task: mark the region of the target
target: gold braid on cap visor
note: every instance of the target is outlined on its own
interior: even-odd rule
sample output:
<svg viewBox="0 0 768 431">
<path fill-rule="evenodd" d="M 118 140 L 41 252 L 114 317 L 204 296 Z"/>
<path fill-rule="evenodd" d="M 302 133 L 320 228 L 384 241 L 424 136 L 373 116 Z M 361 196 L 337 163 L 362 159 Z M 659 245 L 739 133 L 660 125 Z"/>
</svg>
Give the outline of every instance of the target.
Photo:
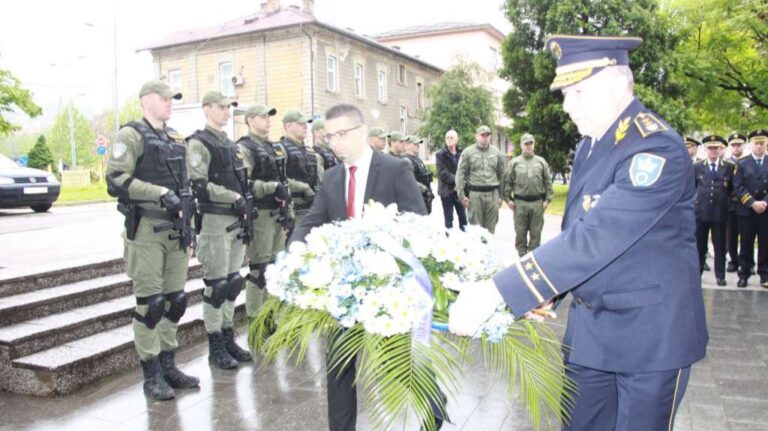
<svg viewBox="0 0 768 431">
<path fill-rule="evenodd" d="M 579 82 L 587 78 L 601 70 L 602 68 L 617 65 L 617 60 L 605 57 L 604 58 L 574 63 L 556 68 L 556 76 L 549 90 L 559 89 Z"/>
</svg>

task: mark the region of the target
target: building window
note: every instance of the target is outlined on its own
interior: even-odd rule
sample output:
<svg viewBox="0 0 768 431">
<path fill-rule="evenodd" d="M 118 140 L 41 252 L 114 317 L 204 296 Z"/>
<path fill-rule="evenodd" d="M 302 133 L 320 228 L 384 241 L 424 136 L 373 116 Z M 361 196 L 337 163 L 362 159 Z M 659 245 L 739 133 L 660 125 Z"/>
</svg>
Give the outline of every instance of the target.
<svg viewBox="0 0 768 431">
<path fill-rule="evenodd" d="M 387 72 L 384 70 L 378 70 L 378 101 L 381 103 L 386 103 L 387 99 Z"/>
<path fill-rule="evenodd" d="M 424 86 L 422 82 L 417 82 L 416 84 L 417 88 L 417 92 L 416 105 L 417 110 L 424 110 Z"/>
<path fill-rule="evenodd" d="M 231 97 L 231 96 L 235 96 L 235 88 L 232 82 L 234 74 L 233 62 L 224 62 L 219 64 L 220 87 L 220 91 L 223 95 Z"/>
<path fill-rule="evenodd" d="M 169 84 L 171 88 L 174 92 L 183 92 L 182 89 L 183 82 L 182 81 L 182 73 L 180 69 L 170 70 L 168 75 L 169 79 Z M 173 103 L 180 103 L 180 100 L 173 99 Z"/>
<path fill-rule="evenodd" d="M 338 91 L 338 62 L 337 57 L 332 55 L 328 55 L 327 60 L 327 90 L 333 92 Z"/>
<path fill-rule="evenodd" d="M 495 70 L 499 68 L 499 55 L 498 50 L 491 46 L 490 51 L 489 66 L 491 70 Z"/>
<path fill-rule="evenodd" d="M 362 64 L 356 63 L 354 66 L 355 93 L 355 96 L 359 98 L 364 98 L 364 68 Z"/>
<path fill-rule="evenodd" d="M 407 107 L 403 106 L 400 106 L 400 131 L 405 134 L 407 123 Z"/>
<path fill-rule="evenodd" d="M 398 83 L 401 84 L 405 85 L 406 83 L 406 69 L 404 65 L 403 64 L 399 64 L 398 69 Z"/>
</svg>

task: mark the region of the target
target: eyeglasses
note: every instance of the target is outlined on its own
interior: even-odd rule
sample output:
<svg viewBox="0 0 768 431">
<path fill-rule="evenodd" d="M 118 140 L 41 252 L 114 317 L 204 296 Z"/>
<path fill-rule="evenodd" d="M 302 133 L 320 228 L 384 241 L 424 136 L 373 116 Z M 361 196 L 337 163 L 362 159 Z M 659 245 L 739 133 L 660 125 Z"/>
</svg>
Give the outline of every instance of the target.
<svg viewBox="0 0 768 431">
<path fill-rule="evenodd" d="M 343 139 L 347 134 L 348 133 L 361 127 L 362 127 L 362 123 L 358 125 L 353 127 L 352 128 L 340 130 L 336 132 L 332 133 L 328 133 L 324 135 L 326 142 L 331 142 L 332 139 L 337 137 L 341 139 Z"/>
</svg>

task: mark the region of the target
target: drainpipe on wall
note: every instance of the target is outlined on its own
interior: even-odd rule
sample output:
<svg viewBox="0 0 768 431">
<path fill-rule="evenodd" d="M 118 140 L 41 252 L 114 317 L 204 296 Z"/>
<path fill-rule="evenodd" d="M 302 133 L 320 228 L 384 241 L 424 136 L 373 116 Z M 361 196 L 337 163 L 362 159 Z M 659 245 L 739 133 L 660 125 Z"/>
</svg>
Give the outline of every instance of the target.
<svg viewBox="0 0 768 431">
<path fill-rule="evenodd" d="M 315 113 L 314 94 L 314 61 L 313 42 L 313 37 L 309 34 L 301 23 L 300 25 L 301 32 L 305 34 L 309 38 L 310 68 L 310 96 L 311 114 L 313 117 Z"/>
<path fill-rule="evenodd" d="M 263 64 L 262 71 L 263 69 L 264 97 L 264 104 L 269 107 L 268 90 L 267 74 L 266 53 L 267 44 L 266 39 L 266 34 L 262 34 L 262 60 Z"/>
</svg>

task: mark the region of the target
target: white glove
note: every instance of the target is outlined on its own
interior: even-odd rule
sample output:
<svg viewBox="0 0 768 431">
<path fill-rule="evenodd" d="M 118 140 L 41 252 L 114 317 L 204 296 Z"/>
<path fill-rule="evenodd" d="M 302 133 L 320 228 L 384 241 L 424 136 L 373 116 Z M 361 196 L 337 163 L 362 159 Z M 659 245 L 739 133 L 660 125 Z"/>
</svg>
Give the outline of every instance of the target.
<svg viewBox="0 0 768 431">
<path fill-rule="evenodd" d="M 464 336 L 472 336 L 476 334 L 482 324 L 492 316 L 498 306 L 503 303 L 503 299 L 493 280 L 488 280 L 483 282 L 467 283 L 462 286 L 456 302 L 452 305 L 449 314 L 449 329 L 451 333 Z"/>
</svg>

